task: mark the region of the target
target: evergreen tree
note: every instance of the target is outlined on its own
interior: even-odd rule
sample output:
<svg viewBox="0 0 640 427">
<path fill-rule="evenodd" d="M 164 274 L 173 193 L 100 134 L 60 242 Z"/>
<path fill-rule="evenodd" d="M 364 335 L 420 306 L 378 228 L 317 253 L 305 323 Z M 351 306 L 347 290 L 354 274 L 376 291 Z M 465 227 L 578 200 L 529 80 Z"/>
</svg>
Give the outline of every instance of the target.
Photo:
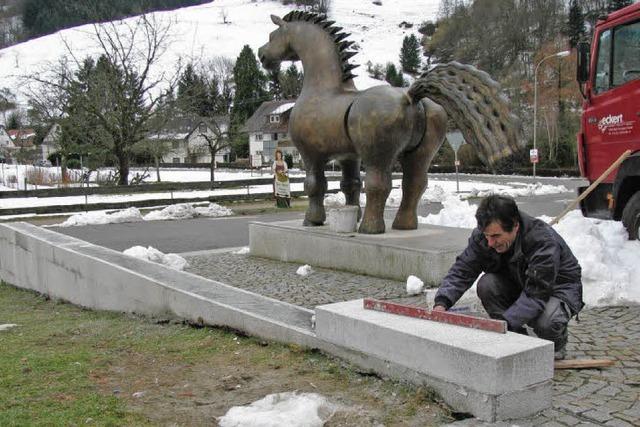
<svg viewBox="0 0 640 427">
<path fill-rule="evenodd" d="M 417 38 L 414 34 L 404 37 L 400 55 L 400 61 L 403 71 L 409 73 L 413 74 L 417 73 L 420 67 L 420 45 Z"/>
<path fill-rule="evenodd" d="M 247 45 L 245 45 L 236 61 L 233 71 L 235 86 L 235 92 L 233 100 L 232 117 L 233 124 L 243 124 L 257 109 L 263 102 L 269 99 L 265 88 L 266 78 L 264 74 L 261 70 L 257 59 L 251 48 Z"/>
<path fill-rule="evenodd" d="M 298 97 L 302 89 L 303 81 L 303 75 L 298 69 L 293 62 L 285 71 L 280 77 L 280 81 L 282 89 L 282 95 L 284 99 L 293 99 Z"/>
<path fill-rule="evenodd" d="M 177 100 L 180 107 L 184 112 L 203 117 L 208 117 L 212 115 L 214 110 L 214 98 L 211 98 L 210 88 L 208 87 L 204 77 L 198 73 L 190 62 L 181 75 L 178 84 L 178 91 Z"/>
<path fill-rule="evenodd" d="M 276 69 L 268 70 L 268 76 L 267 74 L 268 79 L 269 93 L 272 98 L 276 100 L 280 100 L 283 96 L 282 92 L 281 79 L 282 73 L 280 68 Z"/>
<path fill-rule="evenodd" d="M 232 146 L 237 156 L 242 157 L 247 156 L 249 151 L 248 142 L 248 136 L 239 134 L 239 130 L 248 118 L 257 110 L 261 103 L 268 100 L 267 92 L 265 89 L 266 78 L 264 74 L 261 70 L 257 59 L 251 48 L 246 44 L 242 50 L 236 61 L 233 69 L 233 73 L 235 85 L 235 91 L 233 99 L 233 106 L 231 110 L 231 134 Z"/>
<path fill-rule="evenodd" d="M 569 40 L 570 47 L 574 48 L 585 36 L 585 31 L 584 16 L 582 8 L 578 1 L 579 0 L 571 0 L 570 5 L 566 33 Z"/>
<path fill-rule="evenodd" d="M 386 67 L 385 74 L 385 79 L 391 86 L 398 87 L 403 87 L 405 82 L 402 73 L 397 72 L 396 66 L 392 63 L 388 63 Z"/>
<path fill-rule="evenodd" d="M 19 112 L 13 111 L 15 112 L 10 113 L 8 119 L 7 118 L 6 128 L 9 129 L 19 129 L 23 127 L 22 118 Z"/>
<path fill-rule="evenodd" d="M 607 4 L 607 8 L 608 12 L 612 12 L 620 9 L 630 5 L 633 3 L 633 0 L 608 0 Z"/>
</svg>

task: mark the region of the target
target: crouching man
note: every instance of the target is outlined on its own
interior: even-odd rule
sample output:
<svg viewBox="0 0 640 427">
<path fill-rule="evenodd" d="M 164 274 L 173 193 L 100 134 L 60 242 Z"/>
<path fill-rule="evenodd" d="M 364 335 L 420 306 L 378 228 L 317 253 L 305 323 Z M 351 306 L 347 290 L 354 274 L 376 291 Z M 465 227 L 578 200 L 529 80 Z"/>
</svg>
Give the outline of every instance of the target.
<svg viewBox="0 0 640 427">
<path fill-rule="evenodd" d="M 544 222 L 519 211 L 515 201 L 508 197 L 493 195 L 482 200 L 476 212 L 477 226 L 472 233 L 466 249 L 459 255 L 440 286 L 435 298 L 434 311 L 447 311 L 470 287 L 482 272 L 486 272 L 477 283 L 477 293 L 490 318 L 506 320 L 510 331 L 526 334 L 525 324 L 532 327 L 537 336 L 554 342 L 556 360 L 565 358 L 568 335 L 567 325 L 571 317 L 578 314 L 584 305 L 582 298 L 581 270 L 580 265 L 563 239 L 553 228 Z"/>
</svg>

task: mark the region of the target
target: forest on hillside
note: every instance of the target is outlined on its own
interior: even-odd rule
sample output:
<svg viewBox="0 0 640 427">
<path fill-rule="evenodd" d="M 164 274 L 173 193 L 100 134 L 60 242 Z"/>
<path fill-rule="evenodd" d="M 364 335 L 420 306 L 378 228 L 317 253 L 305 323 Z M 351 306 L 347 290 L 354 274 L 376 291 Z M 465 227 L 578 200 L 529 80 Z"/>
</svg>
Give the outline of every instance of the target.
<svg viewBox="0 0 640 427">
<path fill-rule="evenodd" d="M 537 144 L 540 154 L 540 166 L 544 168 L 577 168 L 575 136 L 578 129 L 582 99 L 575 78 L 575 46 L 580 41 L 589 41 L 591 30 L 599 17 L 633 3 L 633 0 L 441 0 L 437 20 L 422 23 L 420 31 L 423 35 L 422 44 L 427 69 L 433 63 L 456 61 L 474 65 L 498 80 L 511 100 L 514 111 L 522 120 L 526 136 L 531 149 L 534 118 L 534 83 L 537 79 L 538 104 L 537 109 Z M 519 157 L 514 158 L 503 166 L 506 171 L 528 166 L 528 149 Z M 462 161 L 468 165 L 478 163 L 472 154 L 462 151 Z M 453 157 L 452 150 L 441 150 L 440 156 Z"/>
<path fill-rule="evenodd" d="M 53 33 L 59 30 L 83 24 L 108 21 L 159 10 L 170 10 L 205 3 L 210 0 L 0 0 L 0 48 L 8 46 L 14 43 Z"/>
</svg>

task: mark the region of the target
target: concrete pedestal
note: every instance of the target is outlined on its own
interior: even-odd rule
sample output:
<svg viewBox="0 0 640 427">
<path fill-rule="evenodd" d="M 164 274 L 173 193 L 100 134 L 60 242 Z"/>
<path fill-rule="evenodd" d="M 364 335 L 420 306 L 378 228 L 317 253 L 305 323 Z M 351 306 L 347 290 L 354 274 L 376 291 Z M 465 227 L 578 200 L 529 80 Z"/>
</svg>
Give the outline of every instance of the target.
<svg viewBox="0 0 640 427">
<path fill-rule="evenodd" d="M 457 256 L 466 246 L 471 230 L 420 224 L 418 230 L 392 230 L 391 223 L 387 224 L 387 232 L 379 235 L 370 235 L 355 233 L 339 233 L 332 231 L 329 226 L 303 227 L 300 220 L 271 223 L 254 222 L 249 225 L 251 255 L 287 262 L 292 262 L 397 280 L 404 281 L 411 275 L 418 276 L 427 286 L 438 286 Z"/>
</svg>

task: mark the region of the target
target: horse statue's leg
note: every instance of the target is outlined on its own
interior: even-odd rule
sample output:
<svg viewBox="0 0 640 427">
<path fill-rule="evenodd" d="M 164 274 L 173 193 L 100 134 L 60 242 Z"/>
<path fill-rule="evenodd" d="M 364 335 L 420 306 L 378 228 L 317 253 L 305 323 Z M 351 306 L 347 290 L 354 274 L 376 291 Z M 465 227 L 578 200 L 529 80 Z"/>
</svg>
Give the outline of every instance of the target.
<svg viewBox="0 0 640 427">
<path fill-rule="evenodd" d="M 304 183 L 304 189 L 309 199 L 309 204 L 303 224 L 305 226 L 316 226 L 323 225 L 326 219 L 324 204 L 324 197 L 327 190 L 327 181 L 324 172 L 324 166 L 326 163 L 325 159 L 319 160 L 317 159 L 313 160 L 303 157 L 303 160 L 306 166 L 306 175 Z"/>
<path fill-rule="evenodd" d="M 420 200 L 427 186 L 427 172 L 429 165 L 443 141 L 446 133 L 447 115 L 443 108 L 434 102 L 426 98 L 420 101 L 423 105 L 427 122 L 422 143 L 414 150 L 401 154 L 399 158 L 403 172 L 402 188 L 403 192 L 401 204 L 394 220 L 392 228 L 408 230 L 417 228 L 417 208 Z"/>
<path fill-rule="evenodd" d="M 339 162 L 342 170 L 342 179 L 340 182 L 340 189 L 345 194 L 346 204 L 360 207 L 359 202 L 362 186 L 362 182 L 360 176 L 360 159 L 346 159 Z M 360 219 L 361 215 L 361 209 L 359 209 L 357 218 Z"/>
<path fill-rule="evenodd" d="M 392 186 L 392 163 L 388 161 L 384 168 L 369 166 L 366 167 L 365 190 L 367 199 L 364 214 L 359 229 L 359 233 L 370 234 L 379 234 L 384 233 L 385 229 L 384 216 L 384 209 L 387 197 L 389 196 Z"/>
</svg>

